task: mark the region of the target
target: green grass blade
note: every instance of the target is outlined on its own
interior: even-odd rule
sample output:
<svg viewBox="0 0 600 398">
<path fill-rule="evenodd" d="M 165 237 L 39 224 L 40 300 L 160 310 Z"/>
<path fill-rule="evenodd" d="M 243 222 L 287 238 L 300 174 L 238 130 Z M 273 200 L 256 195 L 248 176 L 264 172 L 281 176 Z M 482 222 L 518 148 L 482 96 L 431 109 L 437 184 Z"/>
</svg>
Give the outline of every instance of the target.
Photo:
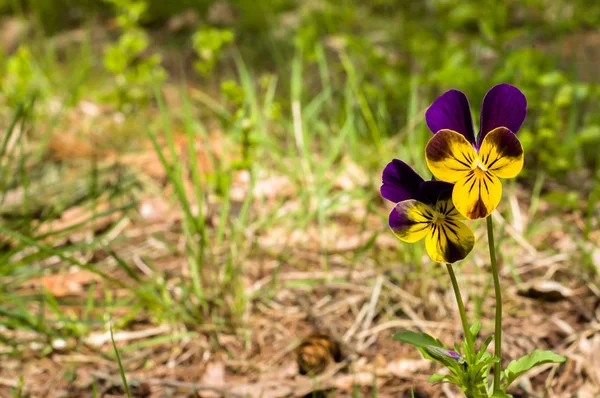
<svg viewBox="0 0 600 398">
<path fill-rule="evenodd" d="M 115 342 L 114 337 L 112 325 L 111 325 L 110 329 L 111 339 L 113 347 L 119 368 L 121 377 L 126 394 L 128 398 L 131 398 L 131 396 L 127 380 L 118 349 Z"/>
</svg>

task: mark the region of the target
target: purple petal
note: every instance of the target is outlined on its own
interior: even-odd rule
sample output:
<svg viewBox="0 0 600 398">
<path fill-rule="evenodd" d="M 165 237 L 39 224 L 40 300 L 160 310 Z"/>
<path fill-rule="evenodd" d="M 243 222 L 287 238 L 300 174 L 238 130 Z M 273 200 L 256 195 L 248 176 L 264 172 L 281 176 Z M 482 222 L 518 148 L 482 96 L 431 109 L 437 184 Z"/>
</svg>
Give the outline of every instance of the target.
<svg viewBox="0 0 600 398">
<path fill-rule="evenodd" d="M 498 127 L 504 127 L 516 134 L 520 128 L 525 119 L 527 110 L 527 100 L 523 93 L 516 87 L 508 84 L 503 83 L 495 86 L 489 90 L 484 98 L 482 105 L 480 121 L 480 130 L 478 136 L 478 146 L 480 146 L 486 134 Z"/>
<path fill-rule="evenodd" d="M 446 200 L 452 197 L 452 191 L 454 184 L 441 181 L 437 180 L 432 180 L 430 181 L 425 181 L 420 185 L 419 192 L 417 199 L 422 202 L 427 204 L 434 205 L 437 201 L 442 200 Z"/>
<path fill-rule="evenodd" d="M 457 90 L 451 90 L 446 92 L 436 99 L 428 109 L 425 115 L 427 125 L 434 134 L 441 130 L 446 129 L 455 131 L 465 136 L 468 141 L 475 145 L 475 139 L 469 102 L 465 94 Z"/>
<path fill-rule="evenodd" d="M 460 354 L 454 351 L 450 350 L 448 350 L 448 355 L 454 359 L 456 360 L 460 359 Z"/>
<path fill-rule="evenodd" d="M 382 175 L 382 181 L 383 183 L 380 189 L 382 197 L 395 203 L 414 198 L 419 194 L 419 187 L 423 180 L 413 169 L 404 162 L 394 158 L 385 168 Z"/>
</svg>

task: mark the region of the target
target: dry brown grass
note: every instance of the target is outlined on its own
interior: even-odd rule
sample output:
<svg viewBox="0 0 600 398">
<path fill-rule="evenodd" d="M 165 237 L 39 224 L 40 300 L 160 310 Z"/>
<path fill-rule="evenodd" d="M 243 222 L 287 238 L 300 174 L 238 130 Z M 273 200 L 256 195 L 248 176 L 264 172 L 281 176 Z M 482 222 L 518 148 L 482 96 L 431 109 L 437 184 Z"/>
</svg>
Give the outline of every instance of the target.
<svg viewBox="0 0 600 398">
<path fill-rule="evenodd" d="M 461 330 L 449 283 L 434 265 L 417 275 L 414 266 L 393 260 L 397 251 L 403 249 L 375 214 L 357 215 L 364 203 L 351 203 L 320 232 L 311 224 L 299 231 L 276 226 L 248 231 L 247 238 L 256 243 L 245 255 L 242 280 L 249 299 L 241 322 L 213 323 L 209 317 L 201 324 L 159 322 L 152 312 L 124 307 L 112 310 L 111 318 L 128 317 L 127 325 L 115 335 L 134 396 L 270 397 L 333 396 L 372 396 L 375 387 L 379 397 L 408 396 L 412 387 L 418 397 L 460 396 L 452 387 L 428 385 L 426 378 L 435 369 L 411 348 L 391 339 L 393 332 L 406 328 L 428 332 L 448 344 L 460 339 Z M 568 357 L 566 364 L 541 367 L 518 384 L 521 396 L 592 397 L 600 393 L 600 288 L 578 264 L 582 257 L 578 246 L 558 221 L 526 238 L 523 233 L 527 226 L 528 199 L 520 194 L 508 198 L 513 220 L 496 219 L 505 231 L 499 247 L 505 307 L 504 363 L 538 348 L 549 349 Z M 173 201 L 171 188 L 154 152 L 142 149 L 139 154 L 122 156 L 114 151 L 94 152 L 94 146 L 74 137 L 56 136 L 49 148 L 53 160 L 67 163 L 92 157 L 98 162 L 117 163 L 136 174 L 143 187 L 137 191 L 138 204 L 134 212 L 117 212 L 75 230 L 66 239 L 51 242 L 55 245 L 84 241 L 112 227 L 110 247 L 147 282 L 160 274 L 172 299 L 182 300 L 178 284 L 190 275 L 183 252 L 181 236 L 182 212 Z M 99 397 L 124 396 L 116 362 L 111 359 L 112 348 L 105 329 L 96 325 L 88 336 L 55 340 L 49 346 L 35 342 L 35 333 L 3 328 L 0 333 L 8 341 L 17 341 L 18 355 L 2 354 L 0 373 L 0 396 L 7 397 L 21 386 L 26 397 L 89 397 L 94 387 Z M 126 298 L 130 292 L 79 269 L 61 267 L 61 259 L 49 258 L 46 262 L 47 275 L 22 282 L 15 290 L 24 295 L 47 290 L 65 311 L 77 318 L 82 315 L 82 306 L 68 303 L 84 303 L 93 284 L 99 302 L 108 289 L 114 297 Z M 490 273 L 484 252 L 474 252 L 458 272 L 470 316 L 480 307 L 484 336 L 492 332 L 493 301 L 489 291 Z M 256 185 L 263 188 L 250 192 L 240 183 L 240 195 L 260 195 L 275 206 L 282 197 L 286 206 L 294 206 L 293 185 L 282 175 L 267 173 Z M 85 263 L 101 267 L 104 272 L 122 280 L 129 280 L 105 249 L 87 250 L 71 253 Z M 73 205 L 53 222 L 43 225 L 46 230 L 61 229 L 85 219 L 92 210 L 84 205 Z M 316 375 L 301 375 L 297 357 L 308 351 L 322 363 Z M 342 350 L 339 357 L 315 343 L 303 338 L 319 332 Z M 377 231 L 382 231 L 356 262 L 353 258 Z M 220 145 L 217 135 L 213 144 L 199 146 L 199 155 Z M 545 204 L 539 217 L 555 215 L 555 209 Z M 577 230 L 583 223 L 577 214 L 567 214 Z M 218 255 L 206 273 L 219 272 Z M 353 183 L 341 180 L 337 189 L 343 190 Z M 174 335 L 175 341 L 150 340 Z M 266 208 L 252 208 L 252 212 L 267 214 Z"/>
</svg>

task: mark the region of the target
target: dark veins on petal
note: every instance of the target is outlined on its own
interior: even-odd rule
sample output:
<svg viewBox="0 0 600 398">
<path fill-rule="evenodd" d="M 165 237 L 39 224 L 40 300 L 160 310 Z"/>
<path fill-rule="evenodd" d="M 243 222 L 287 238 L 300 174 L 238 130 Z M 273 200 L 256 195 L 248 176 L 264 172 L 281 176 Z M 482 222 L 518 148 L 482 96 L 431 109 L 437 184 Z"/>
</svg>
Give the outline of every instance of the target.
<svg viewBox="0 0 600 398">
<path fill-rule="evenodd" d="M 523 151 L 522 147 L 518 139 L 509 129 L 504 128 L 500 128 L 496 130 L 499 130 L 503 133 L 494 134 L 494 139 L 493 141 L 500 157 L 507 157 L 516 158 L 522 155 Z M 493 167 L 492 163 L 487 167 Z M 497 161 L 498 159 L 493 160 Z"/>
<path fill-rule="evenodd" d="M 450 147 L 450 139 L 437 139 L 438 136 L 435 136 L 429 143 L 426 148 L 427 154 L 430 160 L 438 162 L 448 158 L 452 158 L 453 156 Z M 440 134 L 439 137 L 443 137 Z"/>
<path fill-rule="evenodd" d="M 466 182 L 465 180 L 465 185 L 471 183 L 471 184 L 469 187 L 468 192 L 471 193 L 472 189 L 473 189 L 476 182 L 476 178 L 474 172 L 474 170 L 471 170 L 467 175 Z"/>
<path fill-rule="evenodd" d="M 445 223 L 441 229 L 447 241 L 445 253 L 445 257 L 448 262 L 453 263 L 460 260 L 464 259 L 468 253 L 467 247 L 463 245 L 460 238 L 457 233 L 458 228 L 453 228 L 449 223 Z"/>
<path fill-rule="evenodd" d="M 389 226 L 394 232 L 401 233 L 402 231 L 415 225 L 422 224 L 422 227 L 425 228 L 429 225 L 429 221 L 434 216 L 426 210 L 423 214 L 428 221 L 426 222 L 418 222 L 408 217 L 408 213 L 404 207 L 402 202 L 396 205 L 392 210 L 389 216 Z"/>
<path fill-rule="evenodd" d="M 431 139 L 426 148 L 426 155 L 431 161 L 438 162 L 447 159 L 453 159 L 465 168 L 470 168 L 474 159 L 467 153 L 461 153 L 462 159 L 458 158 L 451 148 L 453 143 L 458 141 L 461 139 L 456 136 L 452 130 L 441 130 L 435 137 Z"/>
</svg>

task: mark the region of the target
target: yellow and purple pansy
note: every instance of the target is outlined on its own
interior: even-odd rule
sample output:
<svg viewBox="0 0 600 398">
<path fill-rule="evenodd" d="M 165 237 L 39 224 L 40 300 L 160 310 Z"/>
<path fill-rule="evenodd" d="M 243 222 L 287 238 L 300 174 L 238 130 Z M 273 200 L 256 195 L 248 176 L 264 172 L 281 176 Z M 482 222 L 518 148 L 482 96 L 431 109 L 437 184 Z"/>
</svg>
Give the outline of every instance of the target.
<svg viewBox="0 0 600 398">
<path fill-rule="evenodd" d="M 435 177 L 444 181 L 455 183 L 452 194 L 452 198 L 455 208 L 468 219 L 486 218 L 498 205 L 502 195 L 502 185 L 499 178 L 515 178 L 522 169 L 524 160 L 523 149 L 516 135 L 526 116 L 527 102 L 523 93 L 515 87 L 508 84 L 500 84 L 491 88 L 484 98 L 481 111 L 479 135 L 475 137 L 469 103 L 465 94 L 457 90 L 448 91 L 435 100 L 426 113 L 427 126 L 435 134 L 428 143 L 425 151 L 427 165 Z"/>
<path fill-rule="evenodd" d="M 432 260 L 441 263 L 452 263 L 464 259 L 470 252 L 474 245 L 474 233 L 460 219 L 464 219 L 455 208 L 451 199 L 453 184 L 440 181 L 424 181 L 410 166 L 398 159 L 394 159 L 385 167 L 382 177 L 383 182 L 380 190 L 382 197 L 397 204 L 389 215 L 389 225 L 396 236 L 403 241 L 412 243 L 425 239 L 426 250 Z"/>
</svg>

